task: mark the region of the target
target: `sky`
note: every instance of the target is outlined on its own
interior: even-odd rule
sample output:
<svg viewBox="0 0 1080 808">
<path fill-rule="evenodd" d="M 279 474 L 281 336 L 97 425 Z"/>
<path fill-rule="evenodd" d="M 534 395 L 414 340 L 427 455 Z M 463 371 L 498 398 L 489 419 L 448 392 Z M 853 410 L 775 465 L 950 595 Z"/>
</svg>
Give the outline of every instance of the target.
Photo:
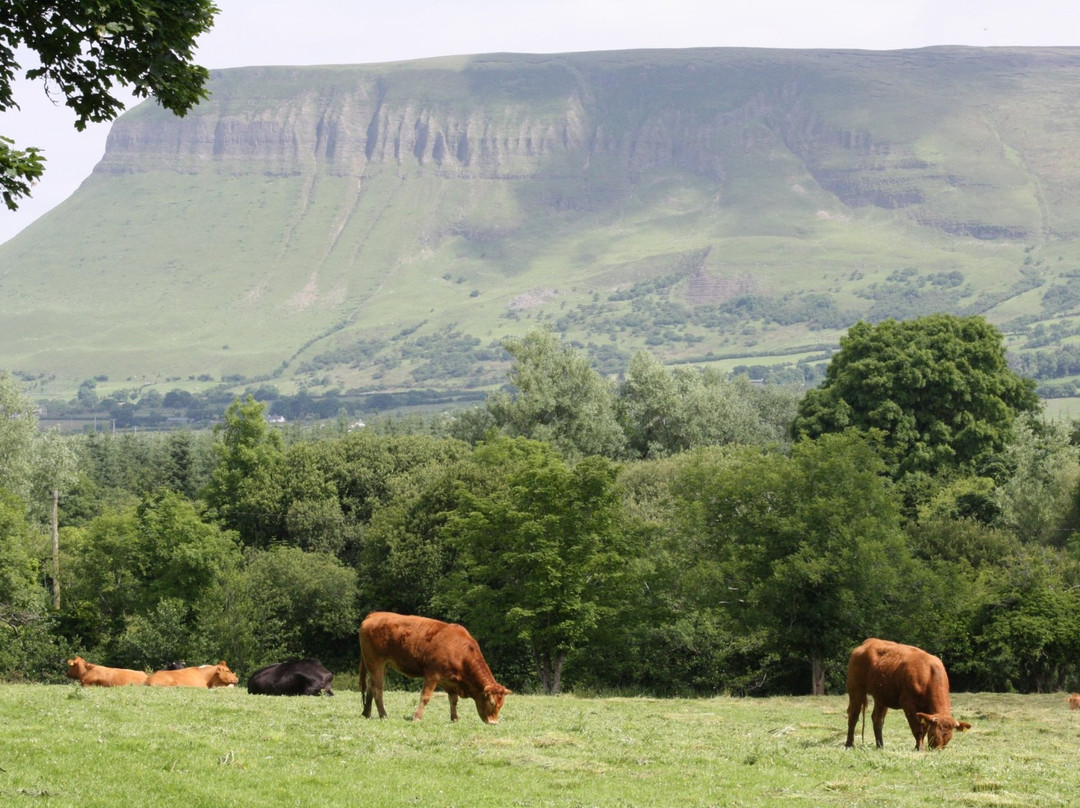
<svg viewBox="0 0 1080 808">
<path fill-rule="evenodd" d="M 646 48 L 747 47 L 888 50 L 944 45 L 993 46 L 1080 46 L 1080 4 L 1072 0 L 759 0 L 736 4 L 730 0 L 305 0 L 215 0 L 220 11 L 212 29 L 198 41 L 197 62 L 210 69 L 243 66 L 378 63 L 438 56 L 497 52 L 548 53 Z M 46 98 L 43 86 L 20 81 L 14 90 L 20 109 L 0 113 L 0 135 L 15 139 L 19 146 L 37 145 L 45 150 L 46 173 L 16 214 L 0 206 L 0 244 L 72 194 L 102 156 L 110 123 L 95 125 L 80 133 L 74 129 L 74 114 Z"/>
</svg>

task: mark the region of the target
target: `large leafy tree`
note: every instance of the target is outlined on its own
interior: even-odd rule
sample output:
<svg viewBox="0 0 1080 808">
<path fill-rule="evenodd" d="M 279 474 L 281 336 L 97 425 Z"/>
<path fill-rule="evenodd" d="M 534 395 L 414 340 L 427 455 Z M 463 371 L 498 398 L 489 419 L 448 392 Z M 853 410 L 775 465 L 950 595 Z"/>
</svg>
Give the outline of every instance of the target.
<svg viewBox="0 0 1080 808">
<path fill-rule="evenodd" d="M 906 321 L 887 320 L 875 325 L 859 321 L 841 341 L 841 347 L 828 366 L 823 386 L 809 392 L 801 402 L 792 430 L 796 439 L 852 429 L 883 432 L 886 463 L 897 477 L 913 472 L 932 474 L 951 469 L 974 470 L 1004 448 L 1012 436 L 1017 414 L 1037 411 L 1039 404 L 1032 380 L 1021 378 L 1007 366 L 1001 333 L 982 318 L 938 314 Z"/>
<path fill-rule="evenodd" d="M 521 339 L 509 338 L 502 344 L 515 361 L 508 378 L 515 389 L 513 395 L 501 392 L 488 396 L 487 405 L 497 425 L 510 435 L 548 442 L 570 457 L 599 455 L 612 458 L 622 456 L 625 445 L 625 437 L 616 416 L 614 392 L 610 383 L 594 370 L 586 359 L 549 332 L 536 330 Z"/>
<path fill-rule="evenodd" d="M 248 545 L 265 546 L 283 533 L 281 468 L 284 456 L 283 442 L 280 433 L 270 428 L 266 421 L 263 405 L 250 396 L 242 400 L 236 399 L 225 411 L 222 423 L 215 427 L 215 442 L 213 448 L 217 461 L 204 494 L 206 500 L 228 527 L 238 531 L 243 542 Z"/>
<path fill-rule="evenodd" d="M 528 646 L 545 693 L 559 693 L 563 667 L 569 654 L 584 645 L 591 631 L 617 606 L 607 595 L 614 580 L 625 571 L 621 509 L 616 480 L 618 467 L 601 457 L 589 457 L 572 466 L 550 447 L 536 441 L 502 438 L 477 448 L 474 461 L 489 472 L 484 486 L 459 486 L 457 505 L 443 529 L 445 539 L 458 555 L 437 602 L 449 612 L 457 612 L 471 628 L 484 636 Z"/>
<path fill-rule="evenodd" d="M 671 455 L 695 447 L 733 443 L 765 445 L 784 442 L 797 404 L 796 388 L 773 386 L 755 387 L 744 375 L 731 379 L 714 369 L 675 368 L 670 370 L 648 352 L 641 351 L 632 359 L 625 378 L 619 389 L 618 409 L 632 454 L 649 459 Z"/>
<path fill-rule="evenodd" d="M 781 665 L 791 669 L 809 670 L 812 693 L 824 693 L 827 663 L 845 657 L 856 642 L 891 629 L 890 621 L 903 611 L 905 572 L 912 565 L 899 528 L 898 504 L 880 458 L 855 431 L 797 443 L 789 456 L 738 446 L 695 452 L 679 470 L 674 492 L 679 498 L 677 522 L 685 547 L 695 547 L 702 560 L 692 562 L 703 574 L 701 588 L 726 605 L 730 619 L 745 632 L 765 631 Z"/>
<path fill-rule="evenodd" d="M 212 26 L 217 9 L 210 0 L 103 0 L 99 2 L 64 0 L 48 3 L 8 0 L 0 11 L 0 111 L 17 108 L 12 85 L 27 56 L 35 63 L 26 72 L 26 78 L 43 81 L 50 96 L 60 95 L 76 115 L 75 127 L 81 131 L 88 123 L 112 120 L 123 108 L 123 100 L 116 95 L 115 84 L 127 85 L 136 97 L 154 96 L 165 108 L 182 115 L 206 95 L 207 70 L 193 63 L 195 40 Z M 20 148 L 9 138 L 0 137 L 0 197 L 12 211 L 44 171 L 44 157 L 37 147 Z"/>
</svg>

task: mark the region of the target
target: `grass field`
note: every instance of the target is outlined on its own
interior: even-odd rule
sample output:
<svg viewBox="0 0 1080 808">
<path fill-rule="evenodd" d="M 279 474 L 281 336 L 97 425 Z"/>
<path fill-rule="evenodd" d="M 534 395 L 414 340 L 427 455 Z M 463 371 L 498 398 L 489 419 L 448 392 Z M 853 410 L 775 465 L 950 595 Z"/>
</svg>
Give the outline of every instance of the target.
<svg viewBox="0 0 1080 808">
<path fill-rule="evenodd" d="M 962 806 L 1050 806 L 1074 804 L 1080 791 L 1080 767 L 1076 767 L 1080 713 L 1068 710 L 1063 695 L 954 694 L 954 714 L 974 725 L 942 751 L 917 753 L 902 713 L 891 711 L 885 723 L 885 750 L 874 749 L 872 728 L 854 749 L 844 749 L 846 697 L 808 697 L 677 699 L 510 696 L 497 726 L 484 726 L 467 703 L 460 722 L 450 724 L 445 696 L 438 694 L 419 723 L 406 720 L 416 706 L 417 691 L 387 692 L 387 720 L 363 720 L 359 693 L 343 691 L 333 698 L 278 698 L 249 696 L 244 690 L 82 689 L 72 685 L 0 685 L 0 806 L 241 806 L 296 806 L 918 806 L 945 803 Z"/>
</svg>

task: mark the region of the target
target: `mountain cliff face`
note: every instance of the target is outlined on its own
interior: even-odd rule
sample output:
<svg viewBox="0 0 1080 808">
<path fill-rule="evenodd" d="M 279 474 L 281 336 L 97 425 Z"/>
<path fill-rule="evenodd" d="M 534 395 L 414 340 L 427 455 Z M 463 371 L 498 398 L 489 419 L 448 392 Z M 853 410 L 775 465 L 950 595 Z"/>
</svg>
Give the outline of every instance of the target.
<svg viewBox="0 0 1080 808">
<path fill-rule="evenodd" d="M 1066 106 L 1074 100 L 1072 83 L 1080 76 L 1080 54 L 1071 50 L 929 49 L 911 52 L 698 51 L 550 56 L 490 56 L 383 66 L 243 69 L 215 73 L 212 99 L 182 120 L 147 105 L 117 121 L 98 172 L 110 173 L 157 169 L 298 175 L 316 171 L 360 178 L 374 165 L 422 168 L 453 178 L 519 179 L 554 172 L 587 177 L 592 159 L 609 161 L 628 176 L 671 168 L 720 182 L 749 152 L 766 158 L 778 149 L 799 160 L 821 187 L 851 207 L 911 208 L 920 223 L 984 237 L 1022 237 L 1045 225 L 1072 233 L 1071 223 L 1032 222 L 1029 209 L 1002 211 L 1000 224 L 955 217 L 955 205 L 937 201 L 937 193 L 958 195 L 997 176 L 1005 191 L 1020 183 L 1065 189 L 1077 180 L 1080 172 L 1065 156 L 1080 121 Z M 933 142 L 951 127 L 982 154 L 933 153 Z"/>
<path fill-rule="evenodd" d="M 316 386 L 409 387 L 429 364 L 443 383 L 481 386 L 499 381 L 499 364 L 471 353 L 452 371 L 420 342 L 488 344 L 537 324 L 621 354 L 646 346 L 674 361 L 796 354 L 829 346 L 859 316 L 879 316 L 892 287 L 914 284 L 917 314 L 936 305 L 1005 321 L 1028 312 L 1023 297 L 1069 268 L 1079 221 L 1080 50 L 940 48 L 887 53 L 710 49 L 528 56 L 488 55 L 381 65 L 247 68 L 215 72 L 209 100 L 182 119 L 144 103 L 115 122 L 103 160 L 73 199 L 0 250 L 0 291 L 20 304 L 0 313 L 3 365 L 77 380 L 103 372 L 164 385 L 198 372 L 242 382 L 271 378 Z M 61 311 L 67 324 L 58 330 L 31 325 L 42 311 Z M 948 294 L 927 293 L 941 273 L 959 273 Z M 817 315 L 794 312 L 815 294 Z"/>
</svg>

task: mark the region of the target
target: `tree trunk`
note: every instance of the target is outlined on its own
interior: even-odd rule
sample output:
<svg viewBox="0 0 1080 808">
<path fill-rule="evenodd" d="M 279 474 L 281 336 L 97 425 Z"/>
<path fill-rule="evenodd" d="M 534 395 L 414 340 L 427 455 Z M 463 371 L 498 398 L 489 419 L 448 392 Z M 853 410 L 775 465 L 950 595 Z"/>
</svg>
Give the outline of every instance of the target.
<svg viewBox="0 0 1080 808">
<path fill-rule="evenodd" d="M 553 668 L 553 688 L 551 692 L 552 695 L 558 695 L 561 689 L 561 674 L 567 655 L 565 651 L 556 652 Z"/>
<path fill-rule="evenodd" d="M 548 658 L 533 644 L 532 649 L 535 666 L 539 677 L 541 681 L 542 689 L 545 694 L 550 694 L 550 686 L 551 672 Z"/>
<path fill-rule="evenodd" d="M 567 655 L 565 651 L 556 652 L 553 656 L 549 651 L 541 651 L 534 646 L 533 651 L 534 661 L 545 695 L 558 695 L 561 689 L 561 674 Z"/>
<path fill-rule="evenodd" d="M 812 678 L 812 695 L 825 695 L 825 674 L 823 661 L 820 655 L 814 653 L 811 658 Z"/>
<path fill-rule="evenodd" d="M 58 501 L 59 493 L 58 489 L 53 489 L 52 520 L 52 550 L 53 572 L 52 590 L 53 592 L 53 609 L 60 610 L 61 594 L 59 570 L 59 548 L 58 525 Z"/>
</svg>

